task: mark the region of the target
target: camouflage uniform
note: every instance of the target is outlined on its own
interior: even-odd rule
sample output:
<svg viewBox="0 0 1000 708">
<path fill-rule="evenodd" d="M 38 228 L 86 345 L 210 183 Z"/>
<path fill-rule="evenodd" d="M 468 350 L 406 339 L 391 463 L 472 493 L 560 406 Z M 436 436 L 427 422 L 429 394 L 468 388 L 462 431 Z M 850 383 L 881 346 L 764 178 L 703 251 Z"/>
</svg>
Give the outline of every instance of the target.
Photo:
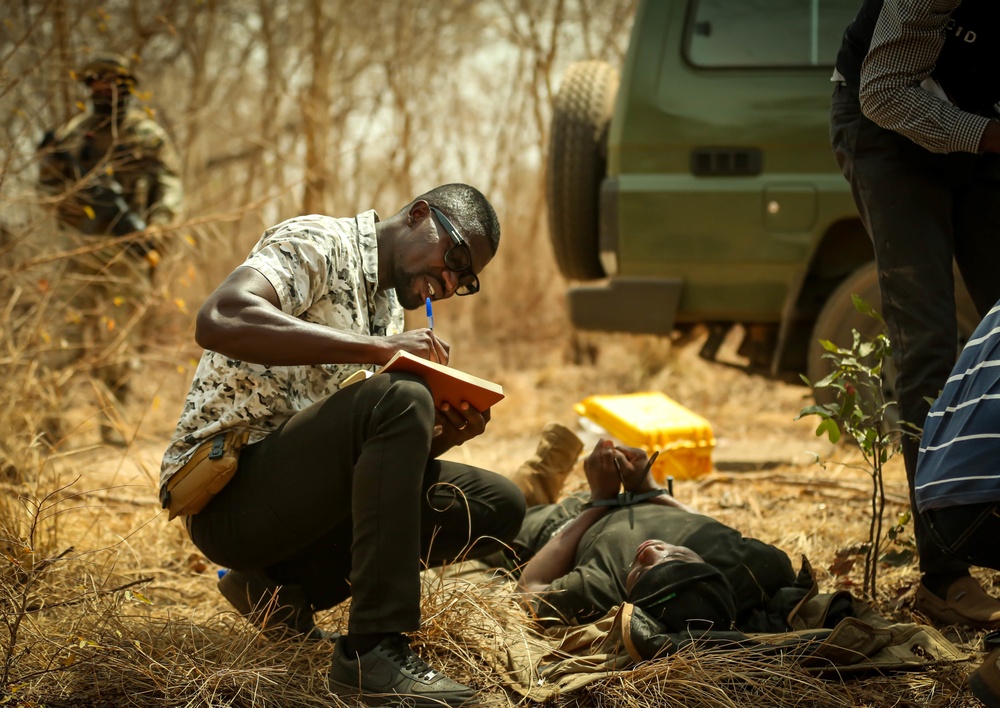
<svg viewBox="0 0 1000 708">
<path fill-rule="evenodd" d="M 166 225 L 178 218 L 183 198 L 178 157 L 164 129 L 142 110 L 128 105 L 132 80 L 127 60 L 113 56 L 96 58 L 83 69 L 83 76 L 118 74 L 120 96 L 115 105 L 99 105 L 95 97 L 93 108 L 47 134 L 39 148 L 39 189 L 45 194 L 56 198 L 59 250 L 93 246 L 106 239 L 144 230 L 147 225 Z M 65 290 L 65 322 L 61 325 L 62 355 L 50 363 L 60 367 L 81 361 L 119 402 L 128 395 L 130 370 L 137 367 L 142 318 L 151 294 L 151 266 L 156 260 L 147 254 L 157 246 L 149 239 L 140 238 L 126 246 L 117 244 L 73 257 L 60 284 Z"/>
<path fill-rule="evenodd" d="M 113 233 L 114 223 L 87 218 L 85 202 L 76 190 L 80 182 L 100 184 L 110 191 L 119 193 L 131 210 L 149 225 L 164 225 L 173 221 L 180 212 L 183 198 L 178 157 L 164 129 L 142 110 L 128 106 L 120 116 L 107 116 L 88 112 L 75 117 L 58 129 L 44 146 L 40 167 L 40 185 L 45 192 L 55 195 L 70 192 L 58 205 L 58 217 L 61 224 L 86 234 Z"/>
</svg>

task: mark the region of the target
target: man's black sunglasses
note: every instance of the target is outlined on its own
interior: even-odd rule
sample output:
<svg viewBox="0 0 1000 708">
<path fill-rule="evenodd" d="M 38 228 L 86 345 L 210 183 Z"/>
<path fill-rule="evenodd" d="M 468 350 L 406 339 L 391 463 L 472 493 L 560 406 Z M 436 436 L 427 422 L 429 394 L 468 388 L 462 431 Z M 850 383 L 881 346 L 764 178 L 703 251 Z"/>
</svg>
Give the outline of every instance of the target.
<svg viewBox="0 0 1000 708">
<path fill-rule="evenodd" d="M 471 250 L 467 242 L 461 235 L 449 219 L 436 207 L 429 205 L 430 209 L 453 241 L 453 246 L 446 251 L 444 258 L 445 266 L 457 275 L 459 283 L 455 291 L 456 295 L 462 296 L 474 294 L 480 290 L 480 283 L 478 277 L 472 270 L 472 261 Z"/>
</svg>

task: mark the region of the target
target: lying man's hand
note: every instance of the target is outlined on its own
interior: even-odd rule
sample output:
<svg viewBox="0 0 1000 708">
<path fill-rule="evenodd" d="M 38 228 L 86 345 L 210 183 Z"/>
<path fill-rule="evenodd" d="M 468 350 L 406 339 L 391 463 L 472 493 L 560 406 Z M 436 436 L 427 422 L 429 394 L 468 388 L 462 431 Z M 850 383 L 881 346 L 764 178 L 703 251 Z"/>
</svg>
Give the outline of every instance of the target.
<svg viewBox="0 0 1000 708">
<path fill-rule="evenodd" d="M 617 450 L 623 459 L 621 466 L 624 490 L 636 494 L 658 488 L 649 470 L 646 469 L 649 459 L 645 450 L 630 447 L 618 446 Z"/>
<path fill-rule="evenodd" d="M 623 465 L 623 459 L 627 465 L 626 457 L 616 448 L 611 440 L 601 439 L 584 463 L 584 469 L 590 489 L 592 501 L 611 499 L 617 496 L 621 488 L 623 475 L 620 471 Z"/>
</svg>

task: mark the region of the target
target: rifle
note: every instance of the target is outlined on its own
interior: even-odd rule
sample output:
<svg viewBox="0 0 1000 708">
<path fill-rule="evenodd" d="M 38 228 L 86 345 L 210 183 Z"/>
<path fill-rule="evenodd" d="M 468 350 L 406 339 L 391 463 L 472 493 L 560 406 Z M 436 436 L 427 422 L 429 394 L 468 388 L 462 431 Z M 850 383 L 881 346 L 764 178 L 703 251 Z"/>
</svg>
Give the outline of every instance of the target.
<svg viewBox="0 0 1000 708">
<path fill-rule="evenodd" d="M 83 220 L 77 228 L 84 235 L 108 235 L 121 236 L 146 230 L 148 226 L 144 219 L 130 207 L 124 197 L 121 183 L 109 176 L 104 176 L 77 191 L 77 198 L 85 207 Z M 71 150 L 61 149 L 55 145 L 54 131 L 47 131 L 38 149 L 51 148 L 49 155 L 61 166 L 56 171 L 61 175 L 85 175 L 78 158 Z M 151 239 L 129 241 L 128 248 L 134 254 L 144 259 L 156 247 Z"/>
</svg>

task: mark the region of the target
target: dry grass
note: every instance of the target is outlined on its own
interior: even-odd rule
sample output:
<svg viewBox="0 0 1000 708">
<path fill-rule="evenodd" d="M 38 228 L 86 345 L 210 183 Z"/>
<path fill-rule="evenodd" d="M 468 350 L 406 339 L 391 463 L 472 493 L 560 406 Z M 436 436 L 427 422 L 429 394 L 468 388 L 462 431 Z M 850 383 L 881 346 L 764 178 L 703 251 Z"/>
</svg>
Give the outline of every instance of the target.
<svg viewBox="0 0 1000 708">
<path fill-rule="evenodd" d="M 177 523 L 168 523 L 155 502 L 155 471 L 189 372 L 150 363 L 140 399 L 128 410 L 128 420 L 142 422 L 125 451 L 95 445 L 84 410 L 73 408 L 80 445 L 71 451 L 73 435 L 55 456 L 38 455 L 38 467 L 7 485 L 3 498 L 3 625 L 0 640 L 8 697 L 25 705 L 70 706 L 301 706 L 340 705 L 323 688 L 330 648 L 267 641 L 231 612 L 214 587 L 216 568 L 199 556 Z M 856 568 L 841 576 L 829 570 L 838 552 L 866 537 L 869 484 L 857 453 L 850 448 L 824 449 L 813 436 L 809 421 L 792 421 L 807 396 L 805 389 L 764 380 L 696 357 L 698 340 L 677 347 L 648 337 L 600 343 L 594 365 L 571 365 L 572 342 L 556 340 L 507 346 L 502 356 L 490 346 L 459 348 L 460 362 L 503 382 L 509 398 L 496 407 L 488 435 L 450 454 L 500 470 L 511 470 L 531 453 L 542 426 L 552 419 L 575 425 L 572 404 L 586 395 L 660 389 L 710 419 L 719 441 L 719 457 L 762 445 L 833 453 L 825 466 L 782 464 L 757 471 L 715 472 L 702 480 L 677 481 L 678 498 L 758 538 L 776 544 L 794 558 L 805 554 L 819 571 L 822 589 L 852 588 L 860 579 Z M 957 664 L 922 672 L 837 677 L 811 675 L 793 667 L 764 663 L 746 652 L 685 651 L 667 659 L 650 662 L 554 701 L 557 706 L 792 706 L 975 705 L 963 684 L 971 665 Z M 415 645 L 431 661 L 481 689 L 490 707 L 518 704 L 495 671 L 486 669 L 482 657 L 504 643 L 533 640 L 525 617 L 508 593 L 493 587 L 444 582 L 428 578 L 423 626 Z M 911 622 L 915 567 L 884 569 L 878 606 L 886 616 Z M 889 468 L 890 519 L 904 509 L 905 487 L 900 464 Z M 950 631 L 947 636 L 966 649 L 977 649 L 979 633 Z M 321 616 L 324 627 L 344 626 L 346 606 Z M 584 486 L 578 469 L 567 488 Z M 982 572 L 987 587 L 994 586 L 995 574 Z M 514 369 L 504 362 L 513 357 L 522 363 Z"/>
<path fill-rule="evenodd" d="M 195 279 L 179 270 L 172 287 L 154 291 L 139 313 L 160 335 L 145 340 L 134 399 L 115 418 L 128 443 L 124 449 L 103 446 L 97 433 L 99 410 L 109 404 L 89 374 L 107 352 L 89 351 L 66 366 L 46 366 L 64 306 L 43 283 L 58 283 L 60 263 L 56 259 L 49 270 L 9 271 L 0 388 L 0 452 L 4 484 L 0 502 L 0 540 L 5 560 L 0 572 L 0 697 L 16 705 L 77 706 L 311 706 L 340 704 L 324 690 L 331 647 L 269 642 L 231 611 L 215 589 L 215 567 L 199 555 L 178 523 L 168 523 L 156 501 L 159 459 L 172 430 L 197 356 L 176 291 Z M 483 331 L 471 303 L 455 301 L 440 309 L 438 329 L 454 344 L 453 363 L 504 383 L 508 398 L 496 407 L 488 434 L 450 453 L 452 457 L 507 472 L 531 455 L 542 427 L 551 420 L 577 426 L 573 404 L 589 395 L 660 390 L 708 418 L 718 439 L 716 459 L 784 459 L 765 470 L 715 472 L 702 480 L 677 481 L 678 498 L 749 534 L 813 561 L 824 589 L 851 588 L 858 572 L 828 569 L 839 552 L 865 538 L 870 485 L 856 450 L 830 449 L 812 435 L 812 422 L 792 420 L 809 398 L 805 388 L 777 383 L 698 358 L 699 332 L 682 339 L 569 335 L 559 303 L 561 282 L 554 280 L 542 298 L 554 303 L 541 328 L 510 338 L 511 321 L 494 335 Z M 557 706 L 760 705 L 964 705 L 970 701 L 963 682 L 969 666 L 955 665 L 921 673 L 855 677 L 818 677 L 745 654 L 686 650 L 669 659 L 647 663 L 554 701 Z M 537 642 L 520 607 L 503 588 L 444 582 L 430 576 L 424 602 L 424 625 L 415 639 L 421 654 L 456 677 L 480 688 L 490 707 L 521 703 L 482 658 L 510 643 Z M 886 616 L 911 621 L 914 567 L 884 570 L 879 605 Z M 889 519 L 905 508 L 905 485 L 899 464 L 889 468 Z M 319 618 L 328 628 L 346 625 L 346 606 Z M 823 466 L 792 464 L 808 458 L 807 449 L 830 459 Z M 975 649 L 978 633 L 950 634 L 957 643 Z M 566 485 L 569 492 L 585 486 L 579 469 Z M 981 574 L 990 587 L 994 574 Z"/>
</svg>

